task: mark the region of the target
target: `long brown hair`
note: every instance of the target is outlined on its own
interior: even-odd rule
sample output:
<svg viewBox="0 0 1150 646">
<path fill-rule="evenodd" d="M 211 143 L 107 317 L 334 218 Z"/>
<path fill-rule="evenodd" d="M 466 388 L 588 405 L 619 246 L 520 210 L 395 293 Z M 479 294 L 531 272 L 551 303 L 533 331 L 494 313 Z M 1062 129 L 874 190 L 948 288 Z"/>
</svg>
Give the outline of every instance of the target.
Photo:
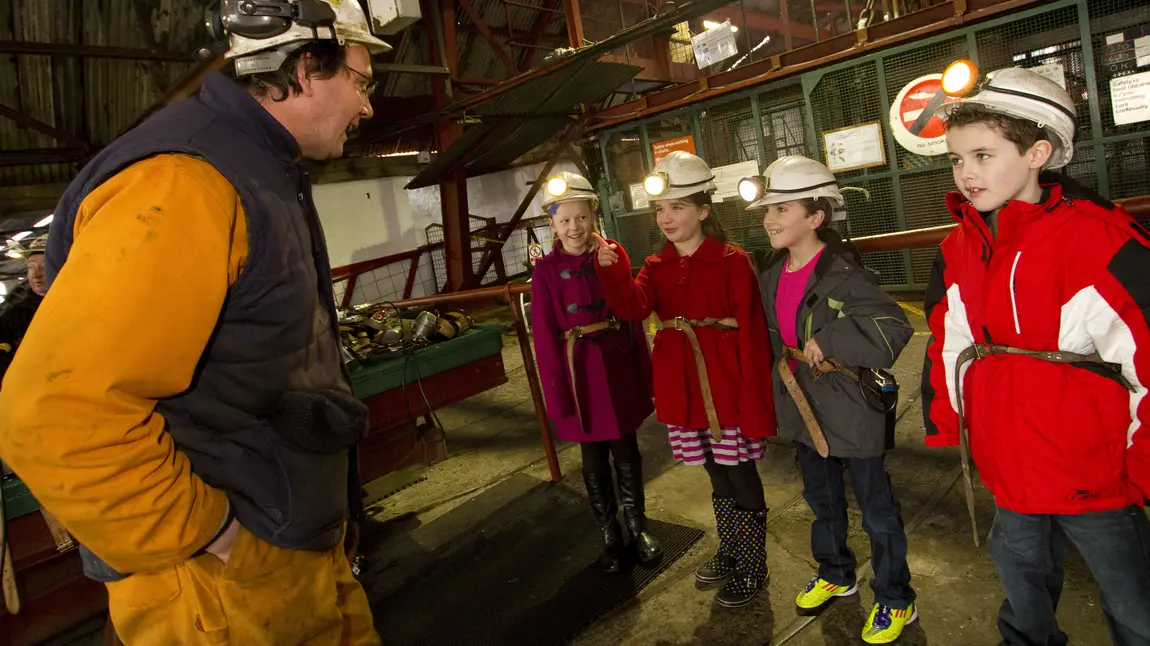
<svg viewBox="0 0 1150 646">
<path fill-rule="evenodd" d="M 710 194 L 706 192 L 699 192 L 681 198 L 700 208 L 708 207 L 708 217 L 701 221 L 701 225 L 702 231 L 705 236 L 715 238 L 718 242 L 726 244 L 729 243 L 728 237 L 717 214 L 714 209 Z"/>
</svg>

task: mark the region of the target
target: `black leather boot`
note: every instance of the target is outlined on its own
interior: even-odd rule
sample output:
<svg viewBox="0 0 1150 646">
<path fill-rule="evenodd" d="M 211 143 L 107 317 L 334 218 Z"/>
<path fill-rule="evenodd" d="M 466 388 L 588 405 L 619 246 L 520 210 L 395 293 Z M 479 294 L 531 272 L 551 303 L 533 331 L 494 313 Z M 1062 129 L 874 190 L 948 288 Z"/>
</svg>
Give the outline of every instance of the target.
<svg viewBox="0 0 1150 646">
<path fill-rule="evenodd" d="M 604 553 L 601 559 L 604 572 L 617 573 L 622 569 L 623 540 L 622 530 L 617 517 L 618 508 L 611 471 L 591 472 L 584 471 L 583 476 L 591 506 L 602 532 L 604 543 Z"/>
<path fill-rule="evenodd" d="M 662 554 L 662 547 L 658 540 L 647 529 L 647 520 L 645 514 L 645 502 L 641 462 L 625 463 L 616 462 L 615 467 L 618 477 L 619 493 L 625 521 L 631 533 L 640 562 L 646 563 L 654 560 Z"/>
</svg>

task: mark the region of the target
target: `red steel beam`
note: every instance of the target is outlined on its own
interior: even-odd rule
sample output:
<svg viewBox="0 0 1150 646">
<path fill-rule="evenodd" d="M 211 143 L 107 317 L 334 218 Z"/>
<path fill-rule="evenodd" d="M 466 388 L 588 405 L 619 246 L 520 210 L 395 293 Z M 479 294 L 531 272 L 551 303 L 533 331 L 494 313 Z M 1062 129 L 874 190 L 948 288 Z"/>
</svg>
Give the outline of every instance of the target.
<svg viewBox="0 0 1150 646">
<path fill-rule="evenodd" d="M 50 148 L 44 149 L 17 150 L 0 152 L 0 167 L 24 165 L 54 164 L 59 163 L 72 163 L 81 161 L 88 155 L 88 151 L 80 148 Z"/>
<path fill-rule="evenodd" d="M 584 35 L 579 4 L 579 0 L 563 0 L 565 16 L 567 23 L 567 29 L 569 46 L 573 48 L 578 48 L 582 47 L 585 39 Z"/>
<path fill-rule="evenodd" d="M 75 148 L 89 148 L 90 144 L 73 135 L 65 132 L 56 127 L 33 118 L 6 105 L 0 104 L 0 116 L 13 120 L 17 124 L 46 135 Z"/>
<path fill-rule="evenodd" d="M 930 247 L 940 244 L 956 225 L 950 224 L 941 226 L 861 237 L 852 239 L 859 251 L 866 253 Z M 1140 220 L 1150 219 L 1150 195 L 1114 200 L 1120 205 L 1133 217 Z"/>
<path fill-rule="evenodd" d="M 474 24 L 478 29 L 513 76 L 518 74 L 518 70 L 515 62 L 504 47 L 496 38 L 481 15 L 477 12 L 470 0 L 458 0 L 459 4 L 469 16 Z"/>
<path fill-rule="evenodd" d="M 598 112 L 589 128 L 591 132 L 641 119 L 666 111 L 680 108 L 790 76 L 938 33 L 973 22 L 984 20 L 1039 3 L 1043 0 L 950 0 L 901 17 L 875 24 L 862 32 L 850 32 L 701 79 L 647 94 L 641 98 Z"/>
<path fill-rule="evenodd" d="M 136 60 L 173 61 L 190 63 L 193 59 L 187 52 L 154 50 L 150 49 L 117 47 L 77 44 L 22 41 L 0 41 L 0 53 L 9 54 L 46 55 L 51 56 L 72 56 L 98 58 L 110 58 Z"/>
</svg>

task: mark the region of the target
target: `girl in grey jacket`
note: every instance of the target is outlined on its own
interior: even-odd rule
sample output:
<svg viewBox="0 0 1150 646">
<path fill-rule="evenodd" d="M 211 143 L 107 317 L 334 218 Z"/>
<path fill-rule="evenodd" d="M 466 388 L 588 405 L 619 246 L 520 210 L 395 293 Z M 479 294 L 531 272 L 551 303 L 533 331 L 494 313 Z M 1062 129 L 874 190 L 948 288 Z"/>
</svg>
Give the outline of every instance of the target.
<svg viewBox="0 0 1150 646">
<path fill-rule="evenodd" d="M 906 556 L 907 543 L 899 508 L 883 463 L 888 441 L 887 414 L 893 415 L 896 393 L 881 394 L 883 382 L 894 388 L 884 369 L 890 368 L 914 332 L 901 308 L 879 288 L 875 277 L 863 267 L 857 251 L 829 227 L 831 216 L 844 202 L 834 175 L 822 164 L 800 156 L 778 158 L 759 177 L 742 180 L 739 192 L 751 203 L 748 209 L 766 207 L 763 223 L 774 250 L 762 262 L 760 280 L 775 366 L 772 371 L 779 435 L 794 442 L 804 485 L 804 496 L 816 518 L 812 526 L 812 552 L 819 564 L 818 574 L 796 597 L 799 614 L 816 614 L 835 598 L 856 594 L 856 557 L 847 545 L 847 522 L 844 471 L 849 470 L 871 544 L 875 575 L 871 583 L 876 601 L 861 634 L 867 643 L 887 643 L 899 637 L 905 625 L 917 619 Z"/>
</svg>

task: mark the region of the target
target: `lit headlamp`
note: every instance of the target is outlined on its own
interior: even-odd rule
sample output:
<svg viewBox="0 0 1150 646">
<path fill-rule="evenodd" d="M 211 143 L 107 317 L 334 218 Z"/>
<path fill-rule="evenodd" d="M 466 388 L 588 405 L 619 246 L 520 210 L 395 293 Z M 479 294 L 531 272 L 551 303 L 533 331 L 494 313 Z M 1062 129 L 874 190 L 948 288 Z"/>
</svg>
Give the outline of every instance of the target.
<svg viewBox="0 0 1150 646">
<path fill-rule="evenodd" d="M 766 186 L 766 178 L 762 175 L 742 178 L 737 185 L 739 195 L 745 201 L 749 203 L 758 200 L 763 196 Z"/>
<path fill-rule="evenodd" d="M 669 176 L 664 172 L 656 172 L 649 175 L 644 179 L 643 186 L 648 195 L 653 196 L 659 196 L 666 192 L 670 185 Z"/>
<path fill-rule="evenodd" d="M 562 176 L 556 176 L 549 179 L 546 185 L 547 192 L 552 196 L 557 197 L 563 196 L 567 191 L 569 187 L 568 183 Z"/>
<path fill-rule="evenodd" d="M 676 184 L 671 182 L 669 176 L 666 172 L 656 171 L 645 177 L 643 184 L 645 190 L 650 197 L 658 197 L 666 193 L 670 188 L 687 188 L 704 185 L 714 180 L 714 176 L 712 175 L 698 181 L 684 184 Z"/>
<path fill-rule="evenodd" d="M 977 66 L 971 61 L 963 59 L 951 63 L 944 72 L 941 82 L 941 88 L 944 94 L 954 97 L 964 96 L 977 86 L 979 78 L 979 71 Z"/>
</svg>

